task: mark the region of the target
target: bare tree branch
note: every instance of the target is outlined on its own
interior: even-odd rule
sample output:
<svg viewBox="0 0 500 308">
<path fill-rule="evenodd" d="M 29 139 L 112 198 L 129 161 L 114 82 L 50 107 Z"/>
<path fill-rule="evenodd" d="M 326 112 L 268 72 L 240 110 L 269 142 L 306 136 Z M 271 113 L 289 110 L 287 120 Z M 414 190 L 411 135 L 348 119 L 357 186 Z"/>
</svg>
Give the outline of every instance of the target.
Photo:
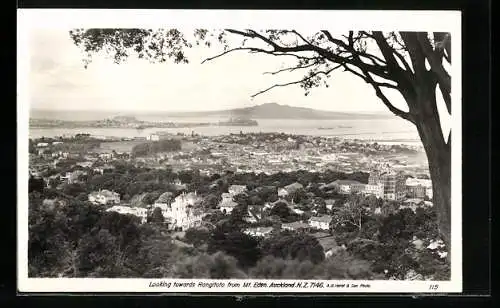
<svg viewBox="0 0 500 308">
<path fill-rule="evenodd" d="M 312 60 L 323 59 L 320 57 L 307 57 L 289 53 L 276 52 L 272 50 L 267 50 L 259 48 L 245 47 L 239 47 L 237 48 L 233 48 L 216 55 L 217 56 L 210 57 L 205 59 L 200 63 L 202 64 L 220 57 L 232 52 L 237 51 L 247 51 L 250 53 L 263 53 L 275 56 L 289 56 L 294 57 L 298 59 L 305 60 Z"/>
<path fill-rule="evenodd" d="M 400 67 L 395 57 L 394 49 L 389 46 L 386 39 L 381 31 L 373 31 L 373 37 L 387 62 L 388 69 L 393 73 L 398 76 L 402 79 L 402 78 L 406 79 L 409 83 L 413 83 L 412 77 L 411 70 L 406 71 Z M 403 66 L 406 63 L 406 67 L 409 68 L 409 66 L 406 62 L 403 57 L 399 58 L 403 62 Z"/>
<path fill-rule="evenodd" d="M 229 53 L 236 51 L 252 51 L 265 53 L 272 54 L 272 51 L 265 50 L 263 49 L 247 47 L 240 47 L 236 48 L 230 49 L 219 54 L 215 56 L 204 59 L 201 63 L 202 64 L 204 63 L 220 57 Z"/>
<path fill-rule="evenodd" d="M 378 65 L 382 66 L 386 64 L 386 61 L 382 59 L 381 58 L 371 54 L 365 53 L 355 49 L 354 44 L 355 39 L 353 36 L 353 31 L 349 31 L 349 35 L 347 38 L 350 43 L 348 44 L 342 41 L 343 40 L 336 39 L 332 36 L 330 32 L 326 30 L 322 30 L 322 31 L 328 39 L 329 41 L 342 47 L 347 51 L 353 54 L 356 54 L 364 58 L 370 59 L 373 63 L 374 65 Z M 366 31 L 361 33 L 366 33 L 367 35 Z M 356 38 L 359 39 L 360 37 Z M 378 61 L 379 63 L 376 62 Z"/>
<path fill-rule="evenodd" d="M 411 114 L 403 111 L 397 108 L 393 105 L 390 102 L 380 89 L 381 86 L 376 82 L 374 81 L 369 72 L 363 70 L 364 76 L 346 66 L 344 66 L 346 70 L 362 78 L 373 87 L 377 95 L 390 111 L 396 115 L 413 123 L 415 123 L 415 120 Z M 394 87 L 395 90 L 400 88 Z"/>
<path fill-rule="evenodd" d="M 340 56 L 326 49 L 313 45 L 308 44 L 295 46 L 292 47 L 280 46 L 270 39 L 260 34 L 253 30 L 247 30 L 247 32 L 231 29 L 227 29 L 224 31 L 242 36 L 252 38 L 258 38 L 265 42 L 274 48 L 274 52 L 281 52 L 285 53 L 294 52 L 299 52 L 310 51 L 315 52 L 321 56 L 335 63 L 345 63 L 345 56 Z M 360 61 L 352 64 L 360 66 L 369 71 L 375 74 L 380 77 L 391 80 L 393 76 L 390 75 L 385 67 L 378 65 L 371 65 L 364 62 Z M 333 39 L 340 42 L 345 46 L 350 47 L 340 40 Z"/>
<path fill-rule="evenodd" d="M 274 75 L 278 74 L 282 72 L 288 71 L 290 72 L 301 69 L 309 68 L 320 64 L 317 63 L 313 63 L 306 65 L 302 66 L 298 65 L 298 66 L 284 68 L 276 71 L 265 72 L 262 74 L 267 74 Z"/>
<path fill-rule="evenodd" d="M 253 98 L 259 95 L 269 91 L 277 87 L 283 87 L 295 84 L 299 84 L 311 79 L 316 76 L 321 74 L 328 75 L 328 74 L 342 66 L 342 64 L 340 64 L 327 71 L 319 71 L 312 74 L 300 80 L 295 81 L 281 84 L 274 84 L 274 85 L 256 93 L 250 96 Z"/>
<path fill-rule="evenodd" d="M 360 73 L 355 71 L 355 70 L 348 67 L 347 66 L 347 65 L 342 66 L 344 67 L 345 71 L 348 71 L 353 74 L 363 79 L 366 83 L 370 83 L 373 82 L 376 86 L 389 88 L 397 90 L 399 90 L 399 87 L 396 85 L 384 82 L 376 82 L 372 79 L 367 78 L 366 76 Z"/>
</svg>

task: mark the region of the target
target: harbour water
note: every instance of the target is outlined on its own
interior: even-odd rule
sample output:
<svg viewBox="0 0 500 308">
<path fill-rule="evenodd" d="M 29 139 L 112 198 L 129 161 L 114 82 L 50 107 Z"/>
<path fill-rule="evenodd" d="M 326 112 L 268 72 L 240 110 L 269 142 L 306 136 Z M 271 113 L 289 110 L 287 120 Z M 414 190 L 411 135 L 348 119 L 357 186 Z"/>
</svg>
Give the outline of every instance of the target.
<svg viewBox="0 0 500 308">
<path fill-rule="evenodd" d="M 73 129 L 59 128 L 30 128 L 29 133 L 31 138 L 50 137 L 72 135 L 79 133 L 86 133 L 98 136 L 123 137 L 145 137 L 153 133 L 161 131 L 172 133 L 197 134 L 207 136 L 243 133 L 267 133 L 274 132 L 299 135 L 326 136 L 337 137 L 345 139 L 356 139 L 383 143 L 421 145 L 421 143 L 415 127 L 407 121 L 395 117 L 388 119 L 373 119 L 333 120 L 257 119 L 259 126 L 219 126 L 215 125 L 199 127 L 161 128 L 134 129 L 130 128 L 77 128 Z M 190 118 L 181 117 L 171 118 L 155 116 L 136 116 L 138 120 L 149 121 L 204 123 L 217 123 L 226 119 L 216 117 Z M 91 116 L 81 120 L 95 120 Z"/>
</svg>

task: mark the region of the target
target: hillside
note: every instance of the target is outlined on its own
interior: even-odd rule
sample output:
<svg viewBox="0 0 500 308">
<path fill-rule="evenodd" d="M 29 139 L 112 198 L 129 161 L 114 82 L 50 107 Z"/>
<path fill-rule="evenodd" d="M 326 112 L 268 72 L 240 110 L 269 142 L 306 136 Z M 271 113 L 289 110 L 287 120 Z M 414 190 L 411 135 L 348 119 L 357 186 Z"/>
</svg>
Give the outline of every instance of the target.
<svg viewBox="0 0 500 308">
<path fill-rule="evenodd" d="M 166 113 L 167 116 L 174 117 L 205 117 L 209 116 L 216 117 L 239 117 L 255 119 L 322 119 L 363 119 L 386 118 L 390 117 L 390 115 L 380 114 L 367 114 L 349 113 L 325 111 L 301 107 L 296 107 L 274 103 L 267 103 L 265 104 L 250 107 L 216 111 L 194 112 L 184 112 Z"/>
</svg>

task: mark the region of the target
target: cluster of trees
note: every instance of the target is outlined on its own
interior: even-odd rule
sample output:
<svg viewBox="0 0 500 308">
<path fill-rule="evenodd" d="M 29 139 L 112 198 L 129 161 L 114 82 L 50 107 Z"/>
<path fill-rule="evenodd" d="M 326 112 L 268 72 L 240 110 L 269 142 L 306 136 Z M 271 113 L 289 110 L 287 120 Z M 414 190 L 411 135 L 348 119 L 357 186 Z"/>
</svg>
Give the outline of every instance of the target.
<svg viewBox="0 0 500 308">
<path fill-rule="evenodd" d="M 45 194 L 33 191 L 30 195 L 29 220 L 29 273 L 31 277 L 145 277 L 212 278 L 240 278 L 249 277 L 262 278 L 373 279 L 391 278 L 404 279 L 410 269 L 425 277 L 449 278 L 449 269 L 444 261 L 431 251 L 414 248 L 411 242 L 414 238 L 422 239 L 425 245 L 438 236 L 434 212 L 429 209 L 420 209 L 415 213 L 410 210 L 403 210 L 394 214 L 366 217 L 360 230 L 347 229 L 343 230 L 337 229 L 333 233 L 339 245 L 344 245 L 346 249 L 326 259 L 325 251 L 316 238 L 306 233 L 275 230 L 268 238 L 255 238 L 244 233 L 245 224 L 238 215 L 215 214 L 205 219 L 212 221 L 213 228 L 189 229 L 182 240 L 189 245 L 177 245 L 164 227 L 161 211 L 154 210 L 148 217 L 148 224 L 142 224 L 133 216 L 103 211 L 85 202 L 69 198 L 66 205 L 52 205 L 44 203 Z"/>
<path fill-rule="evenodd" d="M 84 183 L 76 184 L 63 184 L 63 192 L 76 198 L 81 193 L 88 193 L 100 189 L 106 189 L 118 192 L 124 201 L 129 201 L 136 195 L 144 193 L 153 193 L 157 195 L 168 191 L 177 194 L 183 191 L 194 191 L 203 196 L 205 208 L 215 208 L 219 202 L 222 193 L 227 191 L 230 185 L 246 185 L 248 190 L 245 196 L 241 196 L 237 203 L 252 205 L 262 205 L 267 202 L 277 202 L 277 187 L 282 187 L 297 182 L 303 184 L 307 189 L 298 191 L 293 195 L 294 202 L 299 202 L 305 204 L 321 201 L 314 199 L 343 198 L 334 192 L 320 189 L 320 183 L 329 183 L 338 179 L 344 179 L 357 180 L 361 182 L 367 182 L 369 173 L 357 172 L 348 174 L 340 172 L 330 171 L 323 173 L 317 173 L 305 171 L 300 171 L 287 173 L 281 172 L 269 175 L 263 173 L 257 174 L 253 173 L 237 174 L 229 172 L 207 176 L 203 175 L 197 170 L 184 170 L 177 172 L 168 169 L 162 170 L 137 167 L 124 161 L 117 161 L 112 163 L 115 168 L 102 174 L 93 172 L 91 169 L 75 166 L 77 159 L 70 159 L 59 162 L 56 167 L 45 172 L 44 176 L 80 169 L 88 172 Z M 177 178 L 186 186 L 180 186 L 173 184 Z"/>
<path fill-rule="evenodd" d="M 149 142 L 138 144 L 133 147 L 131 151 L 131 157 L 141 157 L 151 155 L 156 153 L 165 152 L 179 151 L 181 148 L 181 141 L 177 139 L 166 139 L 164 140 Z"/>
<path fill-rule="evenodd" d="M 76 135 L 74 139 L 69 140 L 61 137 L 59 138 L 50 138 L 44 137 L 36 139 L 29 139 L 29 153 L 34 154 L 38 154 L 36 146 L 38 143 L 42 143 L 63 142 L 63 143 L 53 145 L 51 144 L 47 149 L 47 153 L 52 153 L 61 151 L 64 152 L 79 153 L 83 155 L 87 153 L 93 149 L 100 147 L 101 141 L 97 139 L 84 135 Z"/>
</svg>

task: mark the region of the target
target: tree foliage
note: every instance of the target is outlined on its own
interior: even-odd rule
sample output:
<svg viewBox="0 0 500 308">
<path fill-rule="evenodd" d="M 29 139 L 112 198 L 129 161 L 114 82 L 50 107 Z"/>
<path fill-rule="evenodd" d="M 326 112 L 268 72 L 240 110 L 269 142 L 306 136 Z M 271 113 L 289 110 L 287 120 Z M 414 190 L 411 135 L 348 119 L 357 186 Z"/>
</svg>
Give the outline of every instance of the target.
<svg viewBox="0 0 500 308">
<path fill-rule="evenodd" d="M 132 157 L 137 157 L 148 156 L 156 153 L 165 152 L 179 151 L 181 148 L 181 141 L 176 139 L 172 139 L 170 140 L 163 140 L 143 143 L 135 145 L 132 149 L 131 154 Z"/>
<path fill-rule="evenodd" d="M 278 233 L 264 240 L 261 244 L 261 248 L 264 255 L 270 255 L 285 259 L 297 259 L 300 261 L 308 260 L 313 263 L 318 263 L 324 260 L 324 252 L 322 247 L 315 238 L 307 234 L 297 233 L 285 231 L 285 232 Z"/>
</svg>

